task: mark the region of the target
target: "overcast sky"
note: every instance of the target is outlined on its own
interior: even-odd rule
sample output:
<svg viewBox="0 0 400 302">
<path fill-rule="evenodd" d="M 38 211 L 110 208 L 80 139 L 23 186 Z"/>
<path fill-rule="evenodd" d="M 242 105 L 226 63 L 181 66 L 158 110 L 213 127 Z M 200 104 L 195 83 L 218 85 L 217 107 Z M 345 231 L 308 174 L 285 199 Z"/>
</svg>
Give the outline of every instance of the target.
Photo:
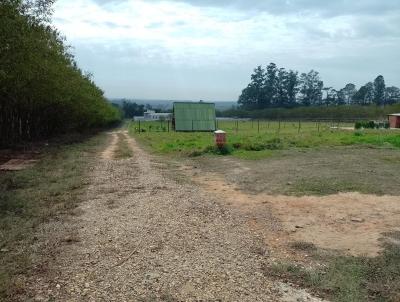
<svg viewBox="0 0 400 302">
<path fill-rule="evenodd" d="M 257 66 L 274 62 L 280 67 L 307 72 L 312 69 L 319 71 L 326 86 L 341 88 L 349 81 L 359 86 L 374 79 L 378 74 L 384 75 L 387 85 L 400 86 L 400 0 L 243 0 L 172 0 L 168 1 L 146 0 L 58 0 L 55 7 L 54 24 L 66 36 L 81 69 L 92 72 L 97 84 L 104 90 L 107 97 L 115 98 L 182 99 L 221 101 L 236 101 L 239 94 L 249 81 L 252 70 Z"/>
</svg>

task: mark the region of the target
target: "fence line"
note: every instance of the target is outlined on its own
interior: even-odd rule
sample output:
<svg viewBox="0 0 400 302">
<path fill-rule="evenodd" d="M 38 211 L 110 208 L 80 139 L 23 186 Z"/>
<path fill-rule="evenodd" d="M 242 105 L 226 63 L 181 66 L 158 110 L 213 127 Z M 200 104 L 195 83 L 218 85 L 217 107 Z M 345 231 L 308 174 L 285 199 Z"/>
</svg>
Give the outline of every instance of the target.
<svg viewBox="0 0 400 302">
<path fill-rule="evenodd" d="M 241 120 L 221 120 L 215 119 L 215 129 L 232 130 L 237 134 L 243 131 L 255 131 L 260 134 L 267 131 L 275 131 L 279 133 L 288 129 L 295 128 L 299 134 L 304 130 L 308 129 L 312 127 L 318 132 L 334 128 L 338 129 L 342 126 L 348 125 L 352 125 L 356 122 L 362 119 L 263 119 Z M 135 132 L 169 132 L 174 130 L 172 126 L 171 120 L 143 121 L 132 121 Z M 192 130 L 194 130 L 194 126 L 195 120 L 192 120 Z"/>
</svg>

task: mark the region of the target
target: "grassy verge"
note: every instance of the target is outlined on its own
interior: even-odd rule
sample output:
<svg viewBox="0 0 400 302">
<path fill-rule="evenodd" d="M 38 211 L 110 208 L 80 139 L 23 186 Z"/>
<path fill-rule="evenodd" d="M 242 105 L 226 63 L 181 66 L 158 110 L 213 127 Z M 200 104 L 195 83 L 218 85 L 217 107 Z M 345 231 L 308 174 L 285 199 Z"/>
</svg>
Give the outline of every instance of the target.
<svg viewBox="0 0 400 302">
<path fill-rule="evenodd" d="M 86 177 L 87 168 L 94 159 L 95 154 L 106 140 L 105 134 L 96 136 L 76 139 L 72 142 L 59 141 L 55 146 L 46 147 L 41 153 L 39 162 L 33 167 L 22 171 L 1 173 L 0 178 L 0 276 L 0 300 L 9 301 L 17 294 L 23 292 L 24 288 L 21 280 L 24 274 L 28 274 L 31 267 L 31 259 L 35 256 L 29 245 L 34 242 L 37 227 L 56 216 L 69 213 L 81 201 L 80 196 L 81 190 L 87 182 Z"/>
<path fill-rule="evenodd" d="M 389 147 L 400 148 L 400 132 L 389 130 L 367 130 L 355 131 L 331 129 L 329 124 L 320 125 L 312 122 L 294 123 L 263 122 L 260 127 L 250 121 L 240 123 L 237 130 L 234 122 L 221 122 L 220 127 L 227 132 L 228 143 L 225 154 L 230 154 L 245 159 L 256 159 L 268 157 L 281 151 L 296 148 L 312 148 L 357 145 L 367 145 L 377 147 Z M 199 156 L 205 154 L 222 154 L 214 146 L 214 137 L 212 133 L 198 133 L 167 132 L 155 122 L 148 122 L 141 125 L 142 132 L 138 132 L 137 125 L 133 124 L 129 126 L 129 133 L 156 152 L 163 154 L 176 154 L 188 156 Z M 343 124 L 342 126 L 352 126 Z"/>
<path fill-rule="evenodd" d="M 133 153 L 131 149 L 128 144 L 127 140 L 124 134 L 120 133 L 118 133 L 118 141 L 116 149 L 114 153 L 114 158 L 116 159 L 120 159 L 129 158 L 133 156 Z"/>
<path fill-rule="evenodd" d="M 301 286 L 310 288 L 313 291 L 334 301 L 342 302 L 383 301 L 393 302 L 400 301 L 400 249 L 399 245 L 400 233 L 395 231 L 395 233 L 385 234 L 390 241 L 386 244 L 383 252 L 378 256 L 373 258 L 365 257 L 343 256 L 320 256 L 316 251 L 314 256 L 320 264 L 317 269 L 307 269 L 298 264 L 288 263 L 277 263 L 265 269 L 265 275 L 276 277 L 281 280 L 293 282 Z"/>
<path fill-rule="evenodd" d="M 357 192 L 361 193 L 370 194 L 383 195 L 384 191 L 380 188 L 379 189 L 379 184 L 372 185 L 365 183 L 363 177 L 356 175 L 351 179 L 341 179 L 333 177 L 324 177 L 304 178 L 297 180 L 291 188 L 290 191 L 293 195 L 303 196 L 306 195 L 314 195 L 321 196 L 326 195 L 335 194 L 339 192 Z"/>
</svg>

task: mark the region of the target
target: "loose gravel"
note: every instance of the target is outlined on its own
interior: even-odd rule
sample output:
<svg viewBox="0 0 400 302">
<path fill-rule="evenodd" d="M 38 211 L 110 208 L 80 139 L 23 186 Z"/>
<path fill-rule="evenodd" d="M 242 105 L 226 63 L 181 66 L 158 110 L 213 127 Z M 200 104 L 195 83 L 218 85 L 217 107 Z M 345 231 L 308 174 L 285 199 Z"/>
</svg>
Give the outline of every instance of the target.
<svg viewBox="0 0 400 302">
<path fill-rule="evenodd" d="M 98 164 L 91 172 L 92 177 L 86 193 L 86 200 L 77 211 L 81 214 L 63 223 L 57 222 L 47 228 L 47 232 L 54 231 L 54 238 L 65 237 L 63 233 L 74 234 L 72 239 L 66 241 L 49 261 L 49 270 L 43 276 L 38 274 L 31 287 L 33 300 L 40 301 L 288 301 L 284 297 L 286 290 L 264 275 L 262 268 L 269 259 L 262 239 L 249 229 L 244 217 L 220 203 L 212 196 L 194 185 L 169 179 L 155 160 L 138 146 L 132 138 L 128 139 L 134 155 L 131 159 L 116 160 L 104 156 L 99 158 Z"/>
</svg>

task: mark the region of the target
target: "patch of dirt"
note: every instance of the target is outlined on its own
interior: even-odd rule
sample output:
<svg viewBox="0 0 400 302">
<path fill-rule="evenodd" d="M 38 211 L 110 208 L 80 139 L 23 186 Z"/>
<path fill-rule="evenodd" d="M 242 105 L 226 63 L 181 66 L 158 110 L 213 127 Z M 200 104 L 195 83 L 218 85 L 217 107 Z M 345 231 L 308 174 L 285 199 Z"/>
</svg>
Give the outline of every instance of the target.
<svg viewBox="0 0 400 302">
<path fill-rule="evenodd" d="M 0 165 L 0 171 L 16 171 L 23 170 L 30 167 L 34 165 L 38 160 L 32 159 L 24 159 L 20 158 L 18 159 L 11 159 Z"/>
<path fill-rule="evenodd" d="M 21 150 L 19 151 L 7 149 L 2 149 L 4 150 L 0 150 L 0 171 L 17 171 L 25 169 L 30 167 L 34 165 L 38 160 L 36 159 L 40 153 L 38 150 L 29 150 L 31 151 Z"/>
<path fill-rule="evenodd" d="M 227 182 L 234 184 L 243 191 L 250 194 L 265 193 L 271 195 L 328 195 L 346 191 L 356 191 L 369 194 L 400 196 L 400 188 L 398 180 L 398 171 L 400 171 L 400 153 L 398 149 L 357 147 L 339 147 L 335 148 L 325 148 L 317 150 L 290 150 L 282 151 L 270 158 L 259 160 L 242 160 L 231 157 L 215 157 L 205 156 L 189 160 L 188 165 L 199 167 L 203 171 L 221 174 Z"/>
<path fill-rule="evenodd" d="M 111 141 L 110 143 L 104 151 L 102 152 L 101 157 L 103 159 L 108 160 L 112 160 L 114 157 L 114 153 L 117 147 L 118 141 L 118 134 L 115 132 L 111 132 L 109 133 L 111 136 Z"/>
<path fill-rule="evenodd" d="M 359 255 L 376 256 L 381 250 L 381 241 L 382 233 L 391 231 L 400 230 L 400 196 L 380 196 L 355 193 L 342 193 L 325 196 L 305 196 L 299 197 L 279 195 L 270 195 L 265 193 L 251 194 L 244 192 L 236 185 L 226 181 L 224 177 L 216 173 L 206 172 L 194 167 L 185 166 L 180 169 L 189 175 L 194 181 L 200 184 L 209 192 L 228 204 L 241 210 L 248 219 L 249 225 L 263 235 L 267 243 L 283 257 L 292 257 L 293 255 L 289 250 L 285 249 L 291 242 L 301 241 L 310 242 L 324 249 L 338 250 L 353 255 Z"/>
</svg>

